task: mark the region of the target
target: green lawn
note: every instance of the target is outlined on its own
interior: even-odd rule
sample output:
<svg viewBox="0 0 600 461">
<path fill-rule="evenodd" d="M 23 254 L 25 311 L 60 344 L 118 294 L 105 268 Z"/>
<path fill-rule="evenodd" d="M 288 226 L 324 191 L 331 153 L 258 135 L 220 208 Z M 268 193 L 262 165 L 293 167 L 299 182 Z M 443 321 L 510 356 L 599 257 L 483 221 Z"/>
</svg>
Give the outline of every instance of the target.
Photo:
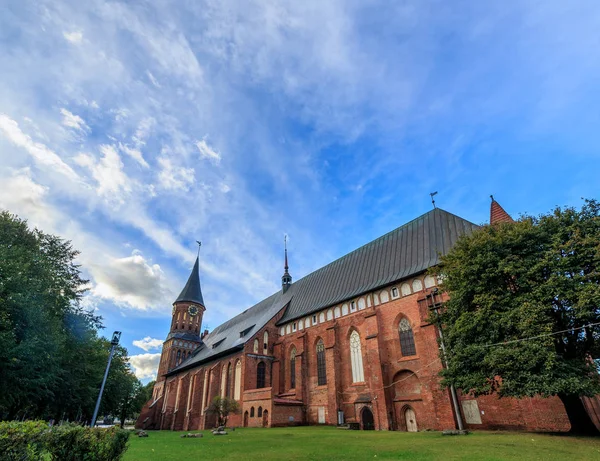
<svg viewBox="0 0 600 461">
<path fill-rule="evenodd" d="M 256 429 L 246 428 L 238 429 L 225 436 L 215 436 L 204 430 L 204 438 L 180 439 L 181 432 L 151 431 L 148 438 L 139 438 L 133 434 L 124 461 L 171 460 L 279 460 L 390 460 L 582 460 L 600 460 L 600 439 L 521 433 L 478 432 L 465 436 L 443 436 L 437 432 L 412 433 L 341 430 L 329 427 L 299 427 L 291 428 Z"/>
</svg>

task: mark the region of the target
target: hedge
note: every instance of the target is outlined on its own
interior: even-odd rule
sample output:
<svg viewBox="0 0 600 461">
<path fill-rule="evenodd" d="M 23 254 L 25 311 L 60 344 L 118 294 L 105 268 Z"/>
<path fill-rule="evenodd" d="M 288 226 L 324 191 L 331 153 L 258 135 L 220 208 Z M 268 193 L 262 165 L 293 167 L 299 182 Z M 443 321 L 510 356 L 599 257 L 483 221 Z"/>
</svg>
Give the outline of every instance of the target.
<svg viewBox="0 0 600 461">
<path fill-rule="evenodd" d="M 0 459 L 8 461 L 37 461 L 41 460 L 54 461 L 115 461 L 121 459 L 127 447 L 129 432 L 115 427 L 108 429 L 91 428 L 71 424 L 49 427 L 45 421 L 27 421 L 25 422 L 0 422 Z"/>
</svg>

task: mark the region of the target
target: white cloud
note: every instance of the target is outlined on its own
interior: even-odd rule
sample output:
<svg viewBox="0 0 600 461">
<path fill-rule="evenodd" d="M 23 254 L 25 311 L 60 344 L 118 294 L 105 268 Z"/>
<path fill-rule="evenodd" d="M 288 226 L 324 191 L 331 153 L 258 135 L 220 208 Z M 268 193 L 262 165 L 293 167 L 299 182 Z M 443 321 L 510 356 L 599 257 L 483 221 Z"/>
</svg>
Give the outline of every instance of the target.
<svg viewBox="0 0 600 461">
<path fill-rule="evenodd" d="M 212 161 L 217 164 L 221 161 L 221 154 L 210 146 L 207 143 L 205 139 L 203 139 L 195 143 L 198 149 L 202 158 L 206 158 Z"/>
<path fill-rule="evenodd" d="M 20 129 L 18 123 L 4 114 L 0 114 L 0 133 L 15 145 L 24 149 L 34 158 L 36 162 L 42 165 L 49 166 L 64 175 L 73 180 L 79 180 L 78 176 L 72 168 L 68 165 L 53 151 L 44 144 L 34 141 Z"/>
<path fill-rule="evenodd" d="M 67 127 L 72 128 L 78 131 L 83 132 L 89 131 L 89 127 L 81 117 L 72 113 L 63 107 L 60 112 L 63 115 L 62 124 Z"/>
<path fill-rule="evenodd" d="M 47 193 L 48 188 L 34 182 L 31 176 L 31 172 L 29 168 L 25 168 L 15 172 L 13 176 L 7 178 L 3 178 L 3 187 L 0 187 L 0 209 L 6 209 L 12 212 L 17 212 L 29 216 L 45 217 L 47 214 L 47 208 L 44 199 Z"/>
<path fill-rule="evenodd" d="M 140 340 L 135 340 L 132 342 L 134 346 L 138 347 L 148 352 L 148 351 L 161 349 L 163 344 L 163 340 L 155 338 L 151 338 L 149 335 Z"/>
<path fill-rule="evenodd" d="M 141 165 L 145 168 L 149 168 L 149 165 L 144 158 L 143 155 L 139 149 L 129 147 L 129 146 L 119 143 L 119 149 L 126 154 L 132 158 Z"/>
<path fill-rule="evenodd" d="M 156 123 L 156 120 L 152 117 L 146 117 L 141 120 L 132 139 L 135 144 L 139 147 L 145 145 L 147 139 Z"/>
<path fill-rule="evenodd" d="M 74 44 L 76 44 L 81 43 L 81 42 L 83 38 L 83 33 L 80 31 L 74 31 L 72 32 L 63 32 L 63 37 L 68 41 Z"/>
<path fill-rule="evenodd" d="M 78 164 L 89 169 L 93 177 L 97 183 L 97 191 L 98 195 L 104 197 L 111 202 L 124 203 L 123 193 L 128 193 L 132 190 L 131 185 L 132 181 L 123 171 L 124 166 L 114 145 L 101 145 L 100 150 L 102 154 L 102 158 L 97 162 L 91 154 L 80 153 L 74 160 Z"/>
<path fill-rule="evenodd" d="M 158 177 L 160 186 L 164 189 L 169 190 L 174 190 L 187 191 L 194 182 L 195 178 L 195 172 L 193 168 L 187 168 L 174 166 L 171 160 L 167 157 L 164 156 L 157 159 L 161 169 Z"/>
<path fill-rule="evenodd" d="M 152 354 L 147 353 L 143 354 L 134 355 L 129 357 L 129 361 L 133 368 L 135 374 L 138 379 L 143 379 L 150 378 L 155 379 L 156 377 L 161 354 L 159 353 Z"/>
<path fill-rule="evenodd" d="M 157 80 L 154 76 L 150 71 L 147 71 L 147 75 L 152 84 L 157 88 L 161 88 L 161 86 Z"/>
<path fill-rule="evenodd" d="M 166 306 L 172 301 L 168 298 L 172 295 L 163 271 L 158 264 L 151 264 L 137 251 L 130 256 L 122 258 L 110 258 L 108 262 L 101 265 L 91 264 L 89 269 L 93 277 L 94 285 L 91 290 L 92 294 L 97 297 L 110 300 L 119 305 L 127 305 L 134 308 L 144 310 L 154 307 Z"/>
</svg>

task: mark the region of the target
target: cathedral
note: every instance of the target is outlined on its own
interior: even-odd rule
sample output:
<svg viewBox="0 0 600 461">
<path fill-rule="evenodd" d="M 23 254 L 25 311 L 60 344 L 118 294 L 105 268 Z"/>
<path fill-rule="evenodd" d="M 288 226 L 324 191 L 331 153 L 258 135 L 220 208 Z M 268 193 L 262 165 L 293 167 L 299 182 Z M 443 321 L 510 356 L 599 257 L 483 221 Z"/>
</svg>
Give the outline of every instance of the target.
<svg viewBox="0 0 600 461">
<path fill-rule="evenodd" d="M 144 407 L 135 427 L 144 429 L 197 430 L 212 428 L 216 423 L 216 414 L 207 410 L 214 396 L 233 397 L 239 404 L 240 412 L 229 417 L 229 426 L 260 427 L 303 425 L 346 425 L 358 429 L 411 431 L 453 429 L 501 429 L 539 431 L 567 431 L 571 426 L 559 398 L 499 399 L 495 396 L 475 397 L 441 387 L 439 373 L 443 366 L 438 347 L 439 331 L 428 319 L 445 297 L 437 288 L 438 280 L 428 272 L 462 235 L 471 233 L 480 226 L 439 208 L 434 209 L 294 282 L 290 274 L 286 249 L 280 290 L 209 332 L 201 330 L 203 312 L 207 309 L 201 291 L 198 259 L 185 286 L 173 305 L 170 331 L 163 345 L 156 384 L 151 399 Z M 492 198 L 489 224 L 512 220 L 500 205 Z"/>
</svg>

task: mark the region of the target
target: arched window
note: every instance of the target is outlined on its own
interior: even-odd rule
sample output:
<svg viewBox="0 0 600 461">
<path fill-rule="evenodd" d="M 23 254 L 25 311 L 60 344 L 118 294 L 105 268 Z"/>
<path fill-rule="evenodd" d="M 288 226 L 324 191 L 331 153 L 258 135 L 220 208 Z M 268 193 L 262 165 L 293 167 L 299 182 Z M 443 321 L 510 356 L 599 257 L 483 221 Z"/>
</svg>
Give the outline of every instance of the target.
<svg viewBox="0 0 600 461">
<path fill-rule="evenodd" d="M 255 413 L 254 407 L 251 407 L 250 413 L 250 417 L 254 417 L 254 411 Z"/>
<path fill-rule="evenodd" d="M 431 275 L 427 275 L 424 280 L 425 287 L 428 288 L 435 286 L 435 278 Z"/>
<path fill-rule="evenodd" d="M 241 381 L 242 365 L 240 360 L 239 359 L 236 363 L 235 367 L 234 380 L 234 399 L 236 400 L 240 400 L 241 394 Z"/>
<path fill-rule="evenodd" d="M 259 343 L 258 339 L 255 339 L 254 341 L 253 348 L 253 352 L 256 354 L 258 354 L 259 348 Z"/>
<path fill-rule="evenodd" d="M 264 362 L 260 362 L 257 366 L 257 388 L 264 388 L 265 386 L 265 381 L 266 367 Z"/>
<path fill-rule="evenodd" d="M 351 358 L 352 376 L 353 382 L 364 382 L 364 377 L 363 362 L 361 346 L 360 337 L 357 331 L 355 329 L 350 336 L 350 348 Z"/>
<path fill-rule="evenodd" d="M 380 293 L 380 297 L 381 303 L 385 303 L 389 301 L 389 295 L 387 291 L 385 290 Z"/>
<path fill-rule="evenodd" d="M 332 320 L 333 318 L 333 310 L 331 309 L 330 308 L 327 312 L 326 317 L 328 321 Z"/>
<path fill-rule="evenodd" d="M 204 414 L 204 411 L 208 404 L 208 392 L 209 376 L 209 372 L 208 368 L 205 372 L 204 378 L 203 391 L 202 400 L 203 402 L 201 410 L 201 414 Z"/>
<path fill-rule="evenodd" d="M 326 364 L 324 343 L 321 338 L 317 343 L 316 349 L 317 357 L 317 369 L 318 385 L 326 385 L 327 381 L 326 376 Z"/>
<path fill-rule="evenodd" d="M 413 332 L 409 322 L 405 317 L 399 322 L 399 330 L 400 340 L 401 352 L 403 356 L 409 356 L 416 355 L 416 351 Z"/>
<path fill-rule="evenodd" d="M 340 307 L 338 306 L 339 307 L 335 307 L 334 312 L 334 318 L 339 318 L 341 315 Z"/>
<path fill-rule="evenodd" d="M 232 369 L 231 362 L 229 362 L 227 366 L 227 372 L 226 391 L 226 397 L 231 397 L 232 376 Z"/>
<path fill-rule="evenodd" d="M 266 355 L 267 355 L 268 351 L 268 348 L 269 336 L 267 331 L 265 331 L 263 337 L 263 354 Z"/>
<path fill-rule="evenodd" d="M 227 368 L 224 364 L 222 367 L 221 378 L 221 391 L 220 393 L 221 397 L 226 397 L 227 377 Z"/>
<path fill-rule="evenodd" d="M 261 406 L 259 406 L 257 412 L 257 417 L 262 417 L 263 410 Z"/>
<path fill-rule="evenodd" d="M 290 358 L 290 389 L 295 389 L 296 377 L 296 369 L 295 365 L 296 355 L 296 351 L 295 347 L 291 349 Z"/>
<path fill-rule="evenodd" d="M 181 350 L 178 350 L 177 352 L 176 361 L 176 365 L 178 365 L 181 359 Z"/>
<path fill-rule="evenodd" d="M 366 305 L 366 302 L 364 298 L 360 298 L 358 301 L 358 309 L 361 310 L 365 309 Z"/>
<path fill-rule="evenodd" d="M 409 284 L 407 283 L 403 283 L 401 287 L 401 292 L 402 296 L 407 296 L 411 294 L 411 289 Z"/>
<path fill-rule="evenodd" d="M 375 293 L 373 296 L 374 304 L 376 306 L 380 304 L 380 302 L 378 294 Z"/>
<path fill-rule="evenodd" d="M 413 292 L 417 292 L 422 290 L 424 288 L 420 279 L 414 279 L 412 283 Z"/>
</svg>

